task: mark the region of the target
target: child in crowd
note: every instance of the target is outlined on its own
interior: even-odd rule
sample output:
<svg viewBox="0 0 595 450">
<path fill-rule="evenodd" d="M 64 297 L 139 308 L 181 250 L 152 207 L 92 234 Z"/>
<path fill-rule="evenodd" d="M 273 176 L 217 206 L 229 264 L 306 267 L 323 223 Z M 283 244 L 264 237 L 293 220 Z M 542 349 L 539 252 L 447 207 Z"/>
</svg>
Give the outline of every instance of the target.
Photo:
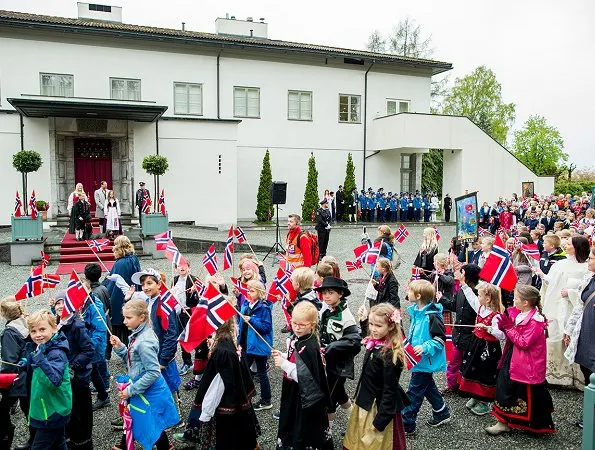
<svg viewBox="0 0 595 450">
<path fill-rule="evenodd" d="M 483 237 L 481 241 L 481 250 L 482 252 L 479 258 L 477 265 L 482 268 L 490 254 L 492 250 L 495 240 L 493 237 Z"/>
<path fill-rule="evenodd" d="M 255 254 L 251 253 L 245 253 L 240 255 L 239 262 L 240 272 L 242 269 L 242 265 L 245 259 L 246 260 L 250 261 L 256 264 L 258 268 L 258 272 L 261 282 L 266 285 L 267 280 L 266 279 L 266 274 L 264 264 L 256 258 Z"/>
<path fill-rule="evenodd" d="M 27 324 L 33 344 L 27 347 L 33 350 L 27 357 L 27 369 L 30 398 L 44 401 L 31 401 L 29 412 L 29 424 L 32 437 L 31 450 L 67 450 L 65 427 L 69 421 L 72 408 L 73 396 L 69 371 L 69 344 L 65 335 L 59 331 L 53 314 L 48 310 L 43 309 L 33 313 L 27 317 Z M 88 406 L 88 412 L 91 413 L 89 392 Z"/>
<path fill-rule="evenodd" d="M 190 272 L 190 265 L 187 261 L 186 263 L 174 266 L 177 273 L 172 282 L 171 291 L 176 298 L 177 302 L 176 311 L 179 328 L 179 330 L 184 330 L 192 313 L 192 308 L 197 306 L 199 299 L 199 294 L 195 286 L 196 278 Z M 181 348 L 182 364 L 179 369 L 181 377 L 188 372 L 192 366 L 192 355 Z"/>
<path fill-rule="evenodd" d="M 241 276 L 240 280 L 247 285 L 250 280 L 260 281 L 258 265 L 251 259 L 243 259 L 240 265 Z M 234 286 L 232 290 L 237 300 L 238 308 L 242 308 L 246 302 L 248 304 L 248 299 Z"/>
<path fill-rule="evenodd" d="M 514 307 L 509 308 L 508 315 L 500 314 L 498 327 L 505 334 L 507 340 L 500 363 L 496 387 L 496 397 L 492 411 L 498 422 L 485 430 L 492 435 L 498 435 L 509 431 L 514 428 L 541 434 L 555 433 L 555 427 L 552 419 L 553 403 L 545 381 L 546 370 L 546 356 L 547 320 L 541 312 L 540 293 L 535 287 L 522 285 L 515 288 Z"/>
<path fill-rule="evenodd" d="M 347 305 L 346 299 L 350 294 L 347 284 L 344 280 L 333 277 L 326 277 L 320 287 L 315 290 L 322 293 L 324 303 L 329 307 L 321 313 L 320 334 L 320 341 L 324 350 L 328 383 L 331 390 L 332 405 L 328 415 L 331 427 L 336 413 L 336 405 L 340 405 L 342 409 L 351 409 L 351 402 L 345 388 L 346 378 L 354 379 L 354 358 L 360 351 L 361 338 L 358 327 L 353 315 Z"/>
<path fill-rule="evenodd" d="M 406 449 L 406 441 L 401 412 L 410 402 L 407 396 L 399 384 L 399 380 L 405 364 L 405 356 L 402 339 L 400 311 L 388 303 L 382 303 L 372 307 L 367 317 L 369 335 L 363 341 L 366 351 L 355 400 L 355 404 L 349 420 L 343 446 L 347 450 L 355 450 L 371 448 L 382 449 Z M 368 442 L 370 430 L 374 433 L 374 447 Z"/>
<path fill-rule="evenodd" d="M 129 383 L 127 387 L 119 393 L 120 400 L 128 400 L 130 413 L 132 417 L 132 431 L 134 439 L 140 443 L 144 449 L 152 449 L 154 444 L 157 450 L 172 450 L 165 430 L 178 423 L 180 419 L 169 388 L 161 373 L 162 367 L 158 356 L 159 352 L 159 342 L 150 325 L 150 314 L 146 301 L 139 299 L 132 299 L 125 304 L 122 309 L 125 324 L 131 331 L 128 347 L 122 343 L 118 337 L 113 334 L 110 338 L 112 346 L 118 356 L 127 364 Z M 113 445 L 113 450 L 122 450 L 127 448 L 124 434 L 119 444 Z M 153 278 L 156 274 L 147 274 L 143 278 Z"/>
<path fill-rule="evenodd" d="M 1 335 L 0 340 L 2 365 L 0 370 L 1 374 L 18 373 L 17 365 L 26 355 L 26 345 L 31 342 L 23 309 L 13 296 L 9 296 L 0 302 L 0 314 L 6 323 Z M 0 390 L 1 399 L 0 404 L 0 449 L 11 449 L 14 436 L 15 427 L 11 421 L 11 409 L 17 401 L 26 417 L 28 416 L 29 404 L 26 383 L 27 374 L 21 373 L 9 388 Z"/>
<path fill-rule="evenodd" d="M 482 238 L 478 237 L 473 241 L 470 249 L 466 246 L 459 255 L 458 261 L 465 264 L 479 264 L 479 259 L 482 253 Z"/>
<path fill-rule="evenodd" d="M 461 288 L 468 302 L 477 313 L 476 326 L 472 334 L 465 352 L 465 356 L 461 365 L 459 391 L 462 396 L 471 398 L 465 405 L 473 413 L 480 416 L 490 413 L 489 402 L 494 401 L 496 388 L 497 368 L 502 354 L 499 340 L 504 340 L 505 336 L 498 328 L 498 318 L 504 311 L 500 294 L 500 289 L 492 284 L 486 283 L 481 284 L 477 290 L 478 296 L 465 282 L 465 276 L 461 275 Z"/>
<path fill-rule="evenodd" d="M 540 252 L 541 254 L 544 250 L 543 245 L 543 241 L 541 232 L 537 229 L 533 230 L 531 230 L 530 233 L 531 240 L 530 242 L 537 245 Z"/>
<path fill-rule="evenodd" d="M 293 310 L 291 324 L 293 331 L 286 356 L 276 350 L 272 352 L 276 366 L 282 368 L 284 372 L 281 397 L 281 408 L 277 438 L 277 450 L 283 450 L 314 448 L 318 450 L 330 450 L 334 448 L 327 415 L 331 408 L 331 396 L 317 334 L 318 324 L 318 311 L 314 305 L 309 302 L 300 302 Z"/>
<path fill-rule="evenodd" d="M 210 345 L 210 352 L 207 365 L 190 411 L 185 432 L 173 435 L 176 441 L 186 444 L 197 445 L 201 449 L 229 450 L 253 450 L 258 448 L 257 437 L 260 433 L 260 428 L 250 399 L 254 392 L 254 385 L 245 360 L 238 357 L 238 347 L 237 338 L 238 334 L 237 321 L 235 317 L 222 324 L 215 333 Z"/>
<path fill-rule="evenodd" d="M 451 299 L 453 298 L 454 292 L 454 286 L 455 282 L 453 269 L 448 267 L 448 256 L 444 253 L 437 253 L 434 258 L 434 263 L 435 269 L 431 281 L 434 285 L 436 291 L 437 297 Z M 444 319 L 451 324 L 450 319 Z"/>
<path fill-rule="evenodd" d="M 57 293 L 54 299 L 50 301 L 60 322 L 58 323 L 57 328 L 67 340 L 68 346 L 66 352 L 70 371 L 74 372 L 70 380 L 72 396 L 72 409 L 69 421 L 66 426 L 66 434 L 71 448 L 82 449 L 92 449 L 93 409 L 90 385 L 92 370 L 92 362 L 96 352 L 85 324 L 78 314 L 72 313 L 62 317 L 66 295 L 66 291 L 61 290 Z"/>
<path fill-rule="evenodd" d="M 249 367 L 255 362 L 260 384 L 260 400 L 253 404 L 255 411 L 271 409 L 271 389 L 267 369 L 267 360 L 271 353 L 271 348 L 273 344 L 273 336 L 272 313 L 271 308 L 266 300 L 266 291 L 264 286 L 259 280 L 249 280 L 248 285 L 249 300 L 241 307 L 239 321 L 239 343 L 244 357 Z M 265 339 L 266 343 L 262 341 L 261 337 Z"/>
<path fill-rule="evenodd" d="M 323 305 L 316 293 L 313 289 L 314 281 L 312 270 L 306 267 L 300 267 L 295 269 L 294 269 L 291 275 L 291 281 L 293 288 L 296 292 L 296 297 L 294 301 L 287 301 L 284 309 L 284 313 L 287 325 L 281 332 L 291 332 L 290 322 L 293 309 L 300 301 L 310 301 L 319 311 Z M 323 265 L 332 271 L 332 266 L 326 263 L 318 265 Z"/>
<path fill-rule="evenodd" d="M 460 289 L 455 296 L 450 298 L 444 297 L 438 299 L 444 310 L 456 313 L 455 325 L 452 332 L 453 342 L 450 359 L 447 370 L 446 377 L 447 386 L 443 393 L 444 394 L 458 391 L 459 385 L 459 370 L 471 338 L 473 329 L 472 326 L 475 325 L 477 313 L 468 302 L 464 293 Z M 461 274 L 459 280 L 463 280 L 474 292 L 477 295 L 476 287 L 479 282 L 479 277 L 480 269 L 478 265 L 472 264 L 466 264 L 461 269 Z M 457 325 L 468 325 L 466 326 L 455 326 Z"/>
<path fill-rule="evenodd" d="M 333 267 L 329 264 L 321 262 L 317 265 L 314 280 L 313 287 L 319 287 L 322 283 L 323 279 L 329 276 L 334 276 L 334 272 Z M 321 302 L 322 302 L 321 294 L 317 294 Z"/>
<path fill-rule="evenodd" d="M 540 263 L 540 269 L 544 274 L 548 274 L 553 264 L 560 260 L 565 259 L 566 255 L 561 246 L 561 240 L 559 236 L 554 234 L 555 235 L 546 235 L 544 238 L 544 251 L 541 256 Z"/>
<path fill-rule="evenodd" d="M 370 300 L 370 306 L 372 307 L 377 304 L 384 303 L 388 303 L 392 305 L 397 309 L 400 309 L 400 300 L 398 292 L 399 288 L 399 284 L 393 271 L 390 260 L 381 256 L 377 261 L 378 279 L 371 279 L 375 289 L 378 293 L 375 300 Z"/>
<path fill-rule="evenodd" d="M 326 255 L 321 259 L 320 263 L 325 263 L 331 265 L 333 269 L 333 272 L 332 276 L 339 278 L 341 278 L 340 270 L 337 259 L 333 256 L 329 255 Z"/>
<path fill-rule="evenodd" d="M 414 353 L 422 358 L 411 370 L 411 377 L 407 393 L 411 404 L 402 410 L 403 420 L 406 433 L 411 434 L 415 433 L 417 416 L 425 396 L 432 406 L 432 417 L 427 422 L 428 426 L 436 427 L 449 422 L 451 418 L 449 409 L 437 388 L 433 378 L 433 373 L 446 370 L 446 362 L 445 345 L 446 339 L 444 323 L 442 317 L 442 305 L 438 303 L 433 303 L 435 292 L 433 285 L 425 280 L 412 280 L 409 285 L 407 292 L 408 298 L 413 304 L 408 309 L 411 319 L 408 339 L 413 348 Z"/>
</svg>

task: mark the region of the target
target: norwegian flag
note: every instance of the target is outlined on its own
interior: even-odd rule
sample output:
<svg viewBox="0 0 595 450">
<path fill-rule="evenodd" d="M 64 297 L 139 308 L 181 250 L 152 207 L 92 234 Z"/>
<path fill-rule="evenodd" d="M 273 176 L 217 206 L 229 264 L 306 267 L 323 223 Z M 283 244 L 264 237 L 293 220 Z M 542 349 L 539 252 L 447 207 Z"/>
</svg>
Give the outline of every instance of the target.
<svg viewBox="0 0 595 450">
<path fill-rule="evenodd" d="M 510 258 L 500 236 L 501 235 L 497 235 L 491 252 L 488 257 L 479 275 L 480 278 L 501 288 L 509 291 L 513 291 L 516 285 L 518 278 L 513 266 Z"/>
<path fill-rule="evenodd" d="M 177 266 L 184 265 L 189 265 L 185 259 L 180 252 L 175 244 L 170 240 L 167 244 L 165 250 L 165 255 L 167 259 L 171 261 Z"/>
<path fill-rule="evenodd" d="M 206 287 L 201 280 L 197 277 L 194 282 L 194 286 L 197 292 L 198 292 L 199 298 L 203 297 L 203 295 L 206 289 Z"/>
<path fill-rule="evenodd" d="M 234 249 L 233 245 L 234 233 L 234 229 L 233 224 L 229 230 L 224 252 L 224 257 L 223 270 L 226 270 L 232 267 L 233 263 L 233 255 Z"/>
<path fill-rule="evenodd" d="M 73 269 L 66 292 L 62 317 L 65 317 L 79 309 L 83 306 L 86 300 L 88 293 L 82 284 L 76 272 Z"/>
<path fill-rule="evenodd" d="M 149 214 L 150 212 L 150 207 L 152 203 L 147 190 L 143 190 L 143 199 L 141 209 L 143 214 Z"/>
<path fill-rule="evenodd" d="M 241 227 L 236 227 L 234 230 L 234 235 L 238 242 L 238 243 L 242 243 L 247 242 L 247 239 Z"/>
<path fill-rule="evenodd" d="M 454 346 L 452 335 L 452 328 L 453 328 L 450 324 L 449 326 L 445 326 L 446 340 L 445 344 L 445 348 L 446 358 L 447 362 L 450 362 L 452 357 L 453 351 L 453 344 Z M 448 322 L 451 323 L 453 322 Z"/>
<path fill-rule="evenodd" d="M 266 300 L 270 302 L 271 303 L 275 303 L 279 300 L 279 296 L 283 296 L 283 294 L 278 289 L 276 281 L 274 281 L 269 287 L 268 291 L 267 292 Z"/>
<path fill-rule="evenodd" d="M 275 278 L 275 282 L 280 293 L 286 296 L 290 296 L 290 293 L 294 291 L 294 289 L 291 280 L 291 275 L 286 272 L 281 268 L 279 268 Z"/>
<path fill-rule="evenodd" d="M 569 224 L 571 225 L 568 226 L 578 229 L 580 221 L 576 220 Z"/>
<path fill-rule="evenodd" d="M 60 282 L 60 275 L 56 274 L 51 274 L 45 273 L 43 279 L 43 289 L 48 289 L 55 288 Z"/>
<path fill-rule="evenodd" d="M 416 355 L 413 347 L 408 339 L 404 338 L 403 341 L 403 345 L 405 353 L 406 363 L 408 370 L 410 370 L 420 362 L 422 358 L 422 355 Z"/>
<path fill-rule="evenodd" d="M 398 242 L 402 244 L 407 237 L 409 236 L 409 232 L 406 227 L 402 224 L 401 224 L 399 228 L 395 231 L 394 236 L 397 241 Z"/>
<path fill-rule="evenodd" d="M 154 235 L 154 238 L 156 246 L 156 250 L 162 250 L 160 251 L 166 250 L 167 244 L 173 239 L 173 235 L 171 231 L 169 229 L 168 231 L 158 234 Z"/>
<path fill-rule="evenodd" d="M 160 318 L 161 325 L 164 330 L 168 329 L 170 315 L 175 312 L 175 308 L 178 304 L 176 299 L 164 283 L 162 283 L 160 289 L 160 295 L 158 299 L 158 304 L 156 314 L 156 316 Z"/>
<path fill-rule="evenodd" d="M 354 254 L 356 258 L 356 260 L 362 260 L 365 255 L 365 254 L 371 246 L 371 244 L 367 243 L 365 243 L 353 249 Z"/>
<path fill-rule="evenodd" d="M 485 229 L 480 227 L 478 229 L 478 233 L 480 237 L 487 236 L 485 235 L 491 236 L 491 233 Z"/>
<path fill-rule="evenodd" d="M 213 243 L 209 248 L 205 255 L 203 256 L 202 263 L 205 268 L 212 277 L 218 270 L 215 245 Z"/>
<path fill-rule="evenodd" d="M 540 261 L 540 253 L 537 244 L 521 244 L 521 248 L 520 246 L 521 251 L 525 256 L 533 258 L 538 261 Z"/>
<path fill-rule="evenodd" d="M 16 195 L 14 212 L 14 216 L 17 217 L 21 217 L 22 215 L 21 208 L 23 205 L 19 195 L 18 191 L 16 191 Z"/>
<path fill-rule="evenodd" d="M 162 215 L 166 215 L 167 212 L 166 209 L 164 194 L 164 189 L 162 189 L 160 196 L 158 200 L 158 208 L 160 212 Z"/>
<path fill-rule="evenodd" d="M 107 239 L 104 239 L 100 240 L 87 240 L 86 242 L 89 247 L 95 253 L 97 253 L 103 251 L 109 245 L 110 241 Z"/>
<path fill-rule="evenodd" d="M 43 270 L 42 265 L 35 267 L 30 275 L 27 280 L 20 289 L 15 295 L 15 299 L 18 301 L 23 299 L 30 298 L 43 294 Z"/>
<path fill-rule="evenodd" d="M 244 297 L 248 298 L 248 285 L 244 283 L 239 279 L 232 277 L 230 279 L 234 285 L 240 292 Z"/>
<path fill-rule="evenodd" d="M 38 211 L 36 203 L 36 197 L 35 192 L 33 189 L 32 194 L 29 203 L 30 210 L 30 214 L 32 219 L 36 219 L 38 214 Z"/>
<path fill-rule="evenodd" d="M 194 309 L 191 317 L 185 329 L 179 337 L 179 341 L 182 348 L 188 352 L 192 351 L 220 327 L 224 323 L 236 314 L 236 310 L 210 282 L 205 291 L 204 297 Z"/>
<path fill-rule="evenodd" d="M 346 263 L 347 271 L 350 272 L 354 271 L 363 267 L 361 260 L 357 260 L 354 262 L 350 261 L 346 261 Z"/>
<path fill-rule="evenodd" d="M 51 256 L 47 255 L 44 251 L 41 251 L 41 256 L 42 262 L 41 260 L 42 265 L 44 268 L 48 266 L 49 265 L 50 257 Z"/>
<path fill-rule="evenodd" d="M 433 227 L 435 231 L 436 239 L 438 241 L 440 240 L 441 236 L 439 231 L 436 225 L 433 226 Z"/>
<path fill-rule="evenodd" d="M 294 268 L 295 267 L 286 260 L 282 254 L 281 257 L 282 257 L 279 261 L 279 267 L 283 269 L 286 273 L 290 275 L 293 273 Z"/>
<path fill-rule="evenodd" d="M 517 226 L 516 224 L 511 227 L 511 236 L 517 238 L 519 234 L 518 229 L 518 224 Z"/>
<path fill-rule="evenodd" d="M 362 262 L 368 264 L 376 264 L 377 260 L 380 255 L 380 253 L 382 242 L 380 241 L 374 243 L 362 256 Z"/>
<path fill-rule="evenodd" d="M 412 267 L 412 271 L 411 280 L 417 280 L 421 279 L 421 274 L 423 273 L 423 269 L 422 269 L 418 267 Z"/>
</svg>

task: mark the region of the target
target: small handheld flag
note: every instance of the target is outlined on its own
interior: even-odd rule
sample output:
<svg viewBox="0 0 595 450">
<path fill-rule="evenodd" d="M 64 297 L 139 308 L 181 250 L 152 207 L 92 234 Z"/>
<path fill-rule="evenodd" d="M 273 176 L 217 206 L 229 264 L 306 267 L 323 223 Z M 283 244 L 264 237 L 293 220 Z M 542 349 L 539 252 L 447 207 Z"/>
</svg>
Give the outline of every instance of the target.
<svg viewBox="0 0 595 450">
<path fill-rule="evenodd" d="M 438 241 L 440 240 L 441 236 L 439 231 L 436 225 L 433 226 L 433 227 L 435 231 L 436 239 Z"/>
<path fill-rule="evenodd" d="M 205 255 L 203 256 L 202 263 L 205 268 L 209 274 L 209 275 L 213 276 L 218 270 L 215 245 L 213 243 L 209 248 Z"/>
<path fill-rule="evenodd" d="M 64 308 L 62 314 L 63 318 L 79 309 L 83 306 L 88 295 L 88 293 L 82 284 L 76 272 L 73 270 L 69 281 L 64 302 Z"/>
<path fill-rule="evenodd" d="M 23 299 L 30 298 L 43 294 L 43 284 L 42 265 L 39 265 L 33 270 L 31 274 L 23 285 L 20 289 L 15 295 L 15 299 L 18 301 Z"/>
<path fill-rule="evenodd" d="M 479 277 L 484 280 L 506 290 L 511 291 L 515 288 L 518 278 L 507 251 L 503 243 L 500 235 L 497 235 L 491 251 L 485 263 L 480 272 Z"/>
<path fill-rule="evenodd" d="M 107 239 L 103 239 L 99 240 L 87 240 L 86 242 L 89 247 L 95 253 L 97 253 L 103 251 L 108 246 L 110 241 Z"/>
<path fill-rule="evenodd" d="M 354 262 L 350 261 L 346 261 L 346 263 L 347 271 L 350 272 L 354 271 L 363 267 L 362 264 L 361 259 L 360 261 L 359 259 Z"/>
<path fill-rule="evenodd" d="M 36 219 L 38 214 L 38 211 L 36 203 L 36 197 L 35 192 L 33 189 L 32 193 L 30 201 L 29 200 L 30 214 L 32 219 Z"/>
<path fill-rule="evenodd" d="M 245 234 L 243 231 L 241 227 L 236 227 L 234 230 L 234 235 L 238 242 L 239 243 L 243 243 L 247 241 Z"/>
<path fill-rule="evenodd" d="M 143 200 L 141 208 L 142 209 L 142 213 L 147 214 L 151 213 L 150 212 L 150 207 L 152 203 L 147 190 L 144 190 L 143 196 Z"/>
<path fill-rule="evenodd" d="M 403 342 L 404 352 L 405 350 L 406 364 L 409 371 L 420 362 L 422 358 L 422 355 L 416 355 L 413 347 L 408 339 L 404 339 Z"/>
<path fill-rule="evenodd" d="M 154 235 L 155 242 L 156 246 L 156 250 L 162 250 L 160 251 L 166 250 L 166 249 L 168 242 L 172 240 L 173 238 L 172 232 L 169 229 L 168 231 L 158 234 Z"/>
<path fill-rule="evenodd" d="M 162 189 L 161 194 L 158 201 L 158 208 L 160 212 L 162 215 L 166 215 L 167 211 L 166 210 L 164 195 L 164 189 Z"/>
<path fill-rule="evenodd" d="M 14 216 L 17 217 L 21 217 L 22 215 L 21 208 L 23 205 L 19 195 L 18 191 L 16 191 L 15 207 L 14 212 Z"/>
<path fill-rule="evenodd" d="M 229 230 L 228 235 L 225 246 L 224 255 L 224 259 L 223 270 L 226 270 L 232 267 L 233 263 L 233 253 L 234 249 L 233 245 L 234 235 L 234 229 L 232 224 Z"/>
<path fill-rule="evenodd" d="M 396 231 L 395 230 L 394 236 L 397 241 L 398 242 L 402 244 L 407 237 L 409 236 L 409 232 L 406 227 L 402 224 L 401 225 Z"/>
<path fill-rule="evenodd" d="M 421 279 L 421 275 L 423 271 L 424 270 L 418 267 L 412 267 L 412 273 L 411 280 L 417 280 Z"/>
</svg>

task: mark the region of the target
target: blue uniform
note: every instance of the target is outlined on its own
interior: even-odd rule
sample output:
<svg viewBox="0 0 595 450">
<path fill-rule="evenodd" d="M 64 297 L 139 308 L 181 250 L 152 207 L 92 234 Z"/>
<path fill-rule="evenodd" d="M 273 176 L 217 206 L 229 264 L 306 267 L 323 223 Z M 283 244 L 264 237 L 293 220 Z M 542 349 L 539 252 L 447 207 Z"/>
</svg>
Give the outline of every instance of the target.
<svg viewBox="0 0 595 450">
<path fill-rule="evenodd" d="M 408 204 L 408 200 L 407 197 L 403 196 L 404 197 L 401 197 L 399 201 L 400 203 L 400 220 L 402 221 L 406 221 L 407 219 Z"/>
<path fill-rule="evenodd" d="M 367 198 L 367 201 L 369 216 L 368 218 L 370 222 L 374 222 L 374 218 L 376 205 L 376 201 L 374 197 L 372 196 Z"/>
<path fill-rule="evenodd" d="M 417 222 L 421 220 L 421 211 L 422 203 L 421 198 L 416 196 L 413 199 L 414 214 L 414 218 Z"/>
</svg>

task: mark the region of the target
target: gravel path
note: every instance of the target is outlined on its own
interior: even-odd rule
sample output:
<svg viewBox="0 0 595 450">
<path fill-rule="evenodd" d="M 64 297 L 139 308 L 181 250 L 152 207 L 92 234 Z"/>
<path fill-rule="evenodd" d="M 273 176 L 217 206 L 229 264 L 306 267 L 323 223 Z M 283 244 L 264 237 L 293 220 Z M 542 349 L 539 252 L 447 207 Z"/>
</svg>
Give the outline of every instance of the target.
<svg viewBox="0 0 595 450">
<path fill-rule="evenodd" d="M 582 393 L 578 391 L 551 389 L 555 407 L 554 420 L 558 431 L 555 435 L 546 437 L 535 437 L 526 433 L 514 432 L 496 438 L 486 435 L 484 428 L 494 422 L 491 416 L 475 417 L 464 408 L 465 400 L 457 397 L 446 397 L 454 419 L 450 424 L 437 429 L 428 428 L 424 423 L 430 416 L 430 406 L 425 402 L 418 418 L 418 434 L 413 438 L 408 439 L 408 449 L 494 449 L 498 448 L 521 449 L 580 449 L 581 432 L 574 424 L 580 416 L 582 409 Z M 336 229 L 331 230 L 328 254 L 336 256 L 340 263 L 343 277 L 348 281 L 352 294 L 349 300 L 350 307 L 354 313 L 362 303 L 366 276 L 362 270 L 348 274 L 344 268 L 344 261 L 353 259 L 352 249 L 360 243 L 361 229 Z M 262 448 L 266 450 L 274 449 L 277 424 L 271 415 L 279 405 L 282 374 L 274 367 L 270 372 L 274 409 L 257 413 L 262 425 L 263 435 L 260 440 Z M 110 430 L 109 421 L 117 415 L 115 400 L 112 405 L 95 413 L 94 440 L 96 449 L 109 449 L 120 435 Z M 424 227 L 411 226 L 409 230 L 411 234 L 399 248 L 404 262 L 397 271 L 397 277 L 402 287 L 410 276 L 410 267 L 415 257 Z M 15 267 L 2 263 L 0 267 L 4 277 L 0 292 L 3 297 L 17 291 L 28 275 L 28 269 L 21 267 Z M 224 241 L 227 233 L 223 231 L 200 230 L 195 228 L 174 226 L 172 230 L 175 236 Z M 265 231 L 245 230 L 251 243 L 269 246 L 274 244 L 274 229 Z M 283 322 L 280 305 L 274 307 L 275 347 L 284 348 L 286 335 L 279 332 Z M 334 427 L 335 449 L 341 449 L 341 432 L 345 430 L 347 417 L 340 411 Z M 143 267 L 153 267 L 163 270 L 169 276 L 172 268 L 166 260 L 143 260 Z M 26 437 L 25 421 L 19 411 L 14 419 L 17 424 L 17 434 L 15 444 L 23 441 Z M 446 251 L 450 236 L 454 235 L 454 226 L 441 226 L 440 231 L 443 237 L 440 243 L 440 249 Z M 182 417 L 186 417 L 195 392 L 182 390 L 181 394 L 183 405 Z M 49 295 L 26 301 L 26 305 L 31 312 L 47 303 Z M 112 375 L 126 371 L 122 361 L 112 359 L 109 364 Z M 268 281 L 272 280 L 277 269 L 269 258 L 265 262 Z M 195 273 L 203 255 L 187 254 L 186 258 L 190 261 Z M 440 388 L 444 387 L 444 374 L 437 374 L 435 378 Z M 401 380 L 402 386 L 406 389 L 410 374 L 404 373 Z M 353 394 L 356 384 L 356 380 L 347 383 L 348 391 Z M 362 359 L 363 351 L 357 358 L 358 370 Z M 374 227 L 368 227 L 371 236 L 375 236 Z M 56 262 L 49 266 L 49 271 L 55 270 Z M 67 277 L 62 277 L 62 287 L 66 284 Z M 218 255 L 218 260 L 222 265 L 222 255 Z M 403 301 L 403 308 L 409 305 Z M 183 382 L 191 376 L 186 375 Z M 404 325 L 408 327 L 407 318 Z"/>
</svg>

